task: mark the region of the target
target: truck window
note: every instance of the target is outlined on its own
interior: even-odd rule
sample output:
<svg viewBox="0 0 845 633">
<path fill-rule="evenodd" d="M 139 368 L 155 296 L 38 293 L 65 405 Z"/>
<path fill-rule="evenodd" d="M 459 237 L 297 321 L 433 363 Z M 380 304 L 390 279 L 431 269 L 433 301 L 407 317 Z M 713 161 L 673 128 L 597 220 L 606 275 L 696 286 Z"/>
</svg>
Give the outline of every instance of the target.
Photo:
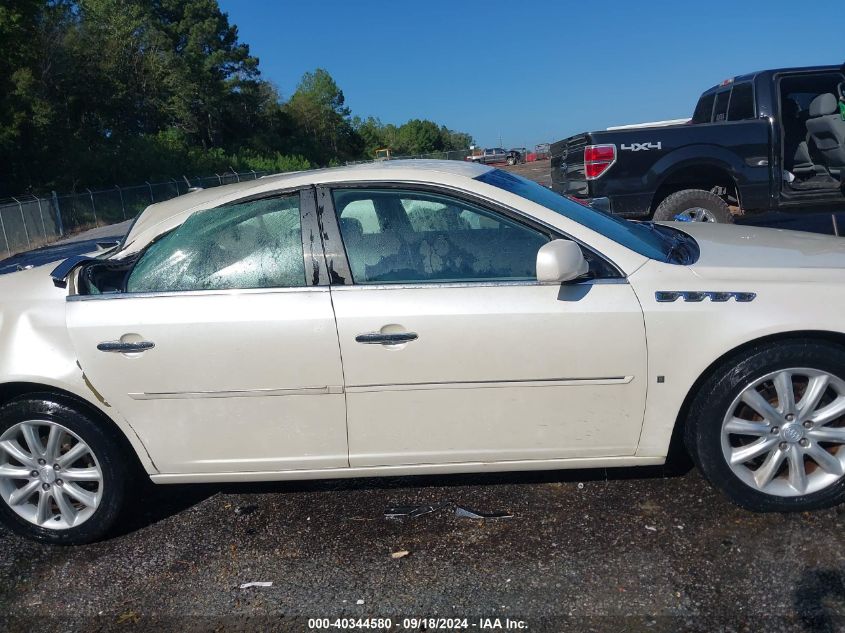
<svg viewBox="0 0 845 633">
<path fill-rule="evenodd" d="M 718 93 L 717 92 L 714 110 L 713 122 L 721 122 L 726 120 L 726 118 L 730 94 L 729 89 Z"/>
<path fill-rule="evenodd" d="M 735 121 L 746 120 L 756 118 L 756 111 L 754 105 L 754 99 L 752 83 L 748 82 L 735 85 L 731 93 L 728 111 L 728 121 Z"/>
<path fill-rule="evenodd" d="M 692 124 L 707 123 L 711 122 L 712 112 L 715 99 L 715 93 L 711 93 L 702 96 L 699 100 L 696 106 L 692 119 Z"/>
<path fill-rule="evenodd" d="M 808 123 L 811 103 L 822 94 L 837 95 L 838 87 L 845 78 L 841 73 L 798 73 L 779 76 L 778 81 L 781 129 L 783 136 L 782 147 L 784 168 L 794 176 L 795 180 L 788 182 L 785 186 L 795 191 L 821 191 L 825 189 L 839 189 L 839 183 L 835 178 L 833 182 L 825 169 L 826 164 L 809 135 Z"/>
<path fill-rule="evenodd" d="M 779 83 L 781 99 L 792 101 L 797 108 L 801 118 L 805 120 L 809 115 L 809 105 L 818 95 L 826 93 L 837 94 L 837 87 L 845 78 L 841 73 L 797 75 L 783 77 Z"/>
</svg>

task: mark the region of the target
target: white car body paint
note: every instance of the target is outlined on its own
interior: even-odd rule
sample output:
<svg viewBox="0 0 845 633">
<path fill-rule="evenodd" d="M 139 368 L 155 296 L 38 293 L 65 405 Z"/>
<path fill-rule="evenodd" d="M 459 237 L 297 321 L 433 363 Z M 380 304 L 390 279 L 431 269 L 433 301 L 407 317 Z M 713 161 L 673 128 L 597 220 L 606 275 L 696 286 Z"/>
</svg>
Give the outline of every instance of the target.
<svg viewBox="0 0 845 633">
<path fill-rule="evenodd" d="M 68 300 L 76 284 L 55 288 L 48 266 L 0 276 L 0 385 L 25 381 L 67 391 L 104 413 L 127 438 L 154 482 L 238 481 L 643 465 L 663 463 L 678 414 L 693 385 L 719 357 L 748 342 L 771 335 L 808 331 L 843 334 L 841 316 L 845 303 L 845 243 L 835 238 L 768 229 L 704 224 L 681 225 L 700 243 L 701 259 L 690 267 L 653 261 L 558 213 L 473 178 L 491 168 L 462 162 L 386 161 L 377 164 L 283 175 L 196 192 L 150 207 L 140 216 L 114 260 L 130 257 L 198 211 L 244 198 L 303 186 L 350 182 L 433 183 L 488 199 L 552 227 L 600 253 L 625 275 L 618 283 L 550 286 L 532 282 L 320 287 L 113 296 L 94 300 Z M 752 302 L 656 302 L 657 291 L 755 292 Z M 388 347 L 355 343 L 355 335 L 397 325 L 420 334 L 418 340 Z M 120 340 L 153 339 L 157 347 L 141 354 L 99 353 L 97 343 Z"/>
</svg>

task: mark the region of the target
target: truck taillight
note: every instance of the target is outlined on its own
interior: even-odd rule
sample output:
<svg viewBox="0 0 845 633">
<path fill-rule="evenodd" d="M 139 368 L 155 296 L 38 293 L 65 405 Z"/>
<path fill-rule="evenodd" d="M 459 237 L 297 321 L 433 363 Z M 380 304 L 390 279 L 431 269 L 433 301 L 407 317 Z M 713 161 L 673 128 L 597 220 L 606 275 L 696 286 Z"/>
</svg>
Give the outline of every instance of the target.
<svg viewBox="0 0 845 633">
<path fill-rule="evenodd" d="M 584 154 L 585 175 L 587 180 L 595 179 L 599 177 L 609 169 L 616 162 L 616 147 L 612 144 L 606 144 L 602 145 L 589 145 L 585 147 Z"/>
</svg>

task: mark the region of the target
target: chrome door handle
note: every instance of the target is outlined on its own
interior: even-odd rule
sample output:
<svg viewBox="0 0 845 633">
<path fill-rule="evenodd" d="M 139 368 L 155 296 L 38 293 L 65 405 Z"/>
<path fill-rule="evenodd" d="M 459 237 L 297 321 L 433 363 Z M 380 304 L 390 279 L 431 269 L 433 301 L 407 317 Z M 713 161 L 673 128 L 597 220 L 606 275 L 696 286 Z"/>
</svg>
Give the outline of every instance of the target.
<svg viewBox="0 0 845 633">
<path fill-rule="evenodd" d="M 392 333 L 372 332 L 358 335 L 355 340 L 360 343 L 369 344 L 377 344 L 386 345 L 399 344 L 413 341 L 418 339 L 418 335 L 413 332 Z"/>
<path fill-rule="evenodd" d="M 155 347 L 155 343 L 148 341 L 143 341 L 130 343 L 130 342 L 111 341 L 113 342 L 102 342 L 97 345 L 97 349 L 102 352 L 125 353 L 136 353 L 146 351 Z"/>
</svg>

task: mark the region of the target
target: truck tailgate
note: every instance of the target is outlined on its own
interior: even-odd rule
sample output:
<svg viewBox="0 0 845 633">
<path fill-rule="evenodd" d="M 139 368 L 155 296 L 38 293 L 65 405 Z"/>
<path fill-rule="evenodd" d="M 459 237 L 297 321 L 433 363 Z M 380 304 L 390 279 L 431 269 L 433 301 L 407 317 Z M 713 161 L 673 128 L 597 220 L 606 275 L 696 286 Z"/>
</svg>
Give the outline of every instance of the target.
<svg viewBox="0 0 845 633">
<path fill-rule="evenodd" d="M 589 134 L 580 134 L 554 143 L 550 147 L 550 163 L 552 186 L 553 190 L 562 194 L 585 198 L 589 196 L 588 182 L 585 177 L 584 162 L 584 147 L 589 144 Z"/>
</svg>

